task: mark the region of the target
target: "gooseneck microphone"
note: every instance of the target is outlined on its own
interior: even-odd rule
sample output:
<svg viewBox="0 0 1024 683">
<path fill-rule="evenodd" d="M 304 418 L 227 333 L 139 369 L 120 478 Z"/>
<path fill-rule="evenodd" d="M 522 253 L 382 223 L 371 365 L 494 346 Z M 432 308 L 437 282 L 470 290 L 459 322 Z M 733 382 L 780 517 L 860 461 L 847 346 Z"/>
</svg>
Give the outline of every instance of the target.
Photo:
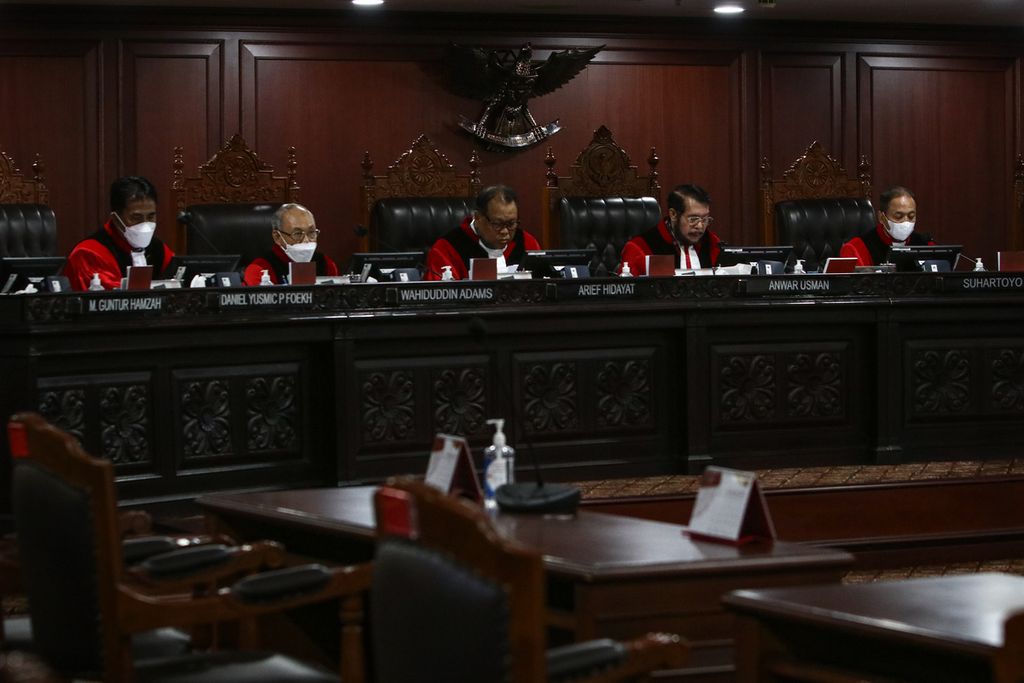
<svg viewBox="0 0 1024 683">
<path fill-rule="evenodd" d="M 545 483 L 535 449 L 529 436 L 529 431 L 523 424 L 518 406 L 510 401 L 508 389 L 504 383 L 499 381 L 501 395 L 516 425 L 522 425 L 521 432 L 528 450 L 535 481 L 531 483 L 512 483 L 499 486 L 495 492 L 495 500 L 501 511 L 510 512 L 541 514 L 574 514 L 581 498 L 580 490 L 576 487 L 565 484 Z M 483 350 L 490 351 L 487 325 L 481 317 L 474 316 L 469 320 L 468 330 L 476 342 Z"/>
</svg>

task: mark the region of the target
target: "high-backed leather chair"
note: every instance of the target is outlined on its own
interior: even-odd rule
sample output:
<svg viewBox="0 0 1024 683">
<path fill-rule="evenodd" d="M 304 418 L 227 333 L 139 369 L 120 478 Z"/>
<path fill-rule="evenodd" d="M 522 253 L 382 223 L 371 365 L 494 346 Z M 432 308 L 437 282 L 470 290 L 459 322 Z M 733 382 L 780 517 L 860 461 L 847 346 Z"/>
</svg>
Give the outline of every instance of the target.
<svg viewBox="0 0 1024 683">
<path fill-rule="evenodd" d="M 252 558 L 262 564 L 268 555 L 281 556 L 277 544 L 260 544 L 267 552 L 251 552 L 254 546 L 242 546 L 236 553 L 219 545 L 153 556 L 144 563 L 145 573 L 134 580 L 124 568 L 116 503 L 113 463 L 86 455 L 76 439 L 51 425 L 34 413 L 15 414 L 7 428 L 14 464 L 12 479 L 12 505 L 32 622 L 34 650 L 61 674 L 116 683 L 139 680 L 158 682 L 206 681 L 297 682 L 323 683 L 339 680 L 336 674 L 279 654 L 251 651 L 224 651 L 182 654 L 169 657 L 136 659 L 127 645 L 133 634 L 163 626 L 185 627 L 241 620 L 241 645 L 252 645 L 253 620 L 258 616 L 324 600 L 343 600 L 342 613 L 348 618 L 361 613 L 361 594 L 369 585 L 369 566 L 329 570 L 316 564 L 246 576 L 229 588 L 191 598 L 183 587 L 205 578 L 211 561 L 228 555 Z M 343 627 L 343 665 L 348 683 L 362 680 L 362 649 L 357 636 L 360 628 L 357 622 Z M 181 576 L 183 569 L 194 569 L 199 575 Z"/>
<path fill-rule="evenodd" d="M 443 153 L 437 149 L 426 135 L 420 135 L 406 151 L 380 177 L 372 174 L 373 162 L 367 150 L 361 163 L 362 171 L 361 204 L 362 214 L 360 251 L 403 251 L 426 250 L 442 235 L 460 224 L 463 219 L 473 211 L 475 197 L 481 190 L 478 155 L 475 150 L 470 155 L 468 176 L 459 174 Z"/>
<path fill-rule="evenodd" d="M 792 245 L 796 259 L 804 259 L 806 270 L 817 270 L 829 257 L 838 256 L 841 244 L 875 225 L 874 209 L 871 203 L 870 165 L 862 156 L 856 180 L 849 178 L 845 169 L 815 141 L 783 174 L 781 179 L 774 181 L 769 163 L 765 157 L 761 165 L 761 196 L 762 238 L 765 245 Z"/>
<path fill-rule="evenodd" d="M 614 271 L 623 245 L 633 236 L 656 225 L 661 217 L 659 204 L 660 188 L 656 167 L 659 160 L 652 146 L 648 159 L 649 175 L 641 177 L 626 151 L 617 144 L 608 128 L 602 126 L 594 132 L 593 140 L 577 157 L 567 176 L 560 177 L 555 170 L 556 159 L 550 146 L 545 161 L 547 167 L 544 194 L 545 207 L 542 243 L 553 248 L 595 248 L 595 259 L 591 266 L 592 274 L 605 274 Z"/>
<path fill-rule="evenodd" d="M 681 667 L 687 649 L 677 636 L 654 634 L 626 643 L 605 639 L 546 650 L 545 575 L 540 553 L 502 538 L 483 509 L 462 499 L 448 496 L 422 482 L 406 479 L 391 481 L 374 496 L 379 540 L 370 599 L 373 664 L 378 683 L 410 683 L 500 681 L 520 683 L 567 680 L 583 683 L 643 680 L 652 669 Z"/>
<path fill-rule="evenodd" d="M 172 187 L 180 229 L 178 239 L 177 251 L 189 254 L 241 254 L 239 265 L 242 269 L 255 258 L 272 248 L 271 221 L 273 213 L 284 203 L 297 202 L 299 187 L 296 178 L 296 155 L 294 147 L 288 150 L 288 170 L 286 176 L 275 176 L 273 168 L 262 162 L 240 135 L 234 134 L 217 153 L 199 167 L 197 177 L 185 177 L 182 147 L 175 148 Z"/>
<path fill-rule="evenodd" d="M 52 256 L 57 254 L 57 230 L 55 214 L 48 204 L 48 192 L 43 175 L 43 165 L 38 155 L 32 164 L 33 178 L 25 178 L 7 153 L 0 151 L 0 257 Z"/>
</svg>

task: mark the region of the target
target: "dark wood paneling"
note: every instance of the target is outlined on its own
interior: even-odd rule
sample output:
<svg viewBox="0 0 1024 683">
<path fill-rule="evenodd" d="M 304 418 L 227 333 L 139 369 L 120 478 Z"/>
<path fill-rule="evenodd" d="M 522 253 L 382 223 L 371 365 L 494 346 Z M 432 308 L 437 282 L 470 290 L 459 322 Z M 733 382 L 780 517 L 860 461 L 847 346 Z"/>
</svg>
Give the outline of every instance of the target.
<svg viewBox="0 0 1024 683">
<path fill-rule="evenodd" d="M 909 187 L 917 194 L 919 228 L 932 233 L 937 242 L 963 243 L 966 255 L 983 257 L 992 268 L 996 251 L 1011 243 L 1011 225 L 1007 210 L 1011 200 L 1013 147 L 1018 123 L 1013 121 L 1015 61 L 1008 59 L 988 59 L 861 56 L 860 63 L 861 146 L 873 161 L 876 192 L 897 183 Z"/>
<path fill-rule="evenodd" d="M 606 44 L 594 63 L 563 88 L 530 104 L 539 121 L 559 119 L 564 129 L 549 140 L 561 168 L 569 166 L 597 127 L 606 124 L 642 168 L 651 145 L 658 147 L 662 185 L 695 180 L 710 190 L 723 236 L 733 243 L 757 242 L 757 164 L 767 154 L 778 175 L 813 139 L 821 139 L 852 173 L 861 153 L 873 163 L 875 188 L 902 181 L 921 194 L 921 227 L 988 259 L 999 246 L 1014 244 L 1009 227 L 1011 164 L 1020 147 L 1022 82 L 1018 43 L 1006 33 L 938 29 L 893 30 L 889 26 L 840 27 L 786 23 L 726 28 L 715 22 L 544 18 L 518 17 L 502 20 L 478 45 L 515 48 L 530 40 L 539 59 L 553 49 Z M 476 142 L 457 128 L 458 116 L 476 117 L 481 103 L 450 95 L 437 72 L 444 46 L 477 25 L 472 16 L 383 16 L 371 21 L 346 13 L 290 12 L 286 14 L 125 9 L 61 14 L 57 29 L 51 12 L 19 7 L 0 28 L 0 89 L 6 102 L 19 103 L 0 114 L 0 142 L 26 168 L 37 151 L 44 155 L 65 251 L 105 214 L 110 179 L 121 173 L 149 174 L 168 198 L 171 148 L 183 144 L 187 169 L 195 169 L 233 132 L 241 132 L 262 158 L 283 172 L 288 146 L 298 148 L 300 197 L 315 210 L 325 231 L 324 250 L 343 262 L 356 243 L 351 227 L 358 220 L 357 191 L 361 154 L 370 150 L 380 172 L 423 131 L 463 170 Z M 546 144 L 515 153 L 481 152 L 484 182 L 506 182 L 520 189 L 524 224 L 539 227 Z M 166 236 L 171 215 L 165 200 L 161 230 Z"/>
<path fill-rule="evenodd" d="M 98 156 L 100 137 L 99 109 L 102 96 L 99 87 L 100 50 L 97 42 L 76 40 L 45 42 L 15 39 L 0 41 L 0 102 L 5 103 L 0 112 L 0 148 L 7 152 L 27 175 L 31 175 L 31 164 L 36 154 L 41 155 L 44 163 L 50 203 L 57 215 L 60 252 L 67 253 L 83 233 L 82 218 L 96 213 L 96 195 L 92 190 L 96 186 L 100 164 Z"/>
<path fill-rule="evenodd" d="M 856 159 L 845 159 L 843 95 L 843 54 L 778 54 L 769 52 L 762 56 L 761 90 L 762 96 L 760 119 L 763 153 L 768 159 L 776 177 L 780 177 L 790 164 L 805 151 L 810 141 L 817 140 L 850 171 L 856 168 Z"/>
<path fill-rule="evenodd" d="M 171 193 L 173 149 L 178 146 L 183 146 L 186 176 L 195 177 L 198 166 L 209 158 L 224 141 L 225 135 L 221 128 L 222 88 L 222 51 L 220 42 L 192 43 L 147 41 L 131 41 L 123 43 L 122 108 L 123 116 L 119 127 L 123 147 L 118 174 L 136 174 L 145 176 L 154 183 L 161 195 L 157 235 L 173 246 L 176 233 L 174 201 Z"/>
</svg>

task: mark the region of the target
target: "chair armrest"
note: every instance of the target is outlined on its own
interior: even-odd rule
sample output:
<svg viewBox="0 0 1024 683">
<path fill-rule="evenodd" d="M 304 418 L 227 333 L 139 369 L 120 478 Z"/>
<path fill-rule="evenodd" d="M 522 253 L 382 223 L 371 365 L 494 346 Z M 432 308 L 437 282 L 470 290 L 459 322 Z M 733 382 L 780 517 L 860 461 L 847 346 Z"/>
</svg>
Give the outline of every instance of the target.
<svg viewBox="0 0 1024 683">
<path fill-rule="evenodd" d="M 292 598 L 299 595 L 321 591 L 331 581 L 332 573 L 326 566 L 318 564 L 310 564 L 269 571 L 245 577 L 234 584 L 230 589 L 241 602 L 248 603 L 264 602 Z"/>
<path fill-rule="evenodd" d="M 608 661 L 602 669 L 596 664 L 589 670 L 577 670 L 574 675 L 569 670 L 562 674 L 574 683 L 617 683 L 623 681 L 646 680 L 649 672 L 657 670 L 682 668 L 689 648 L 687 643 L 676 634 L 648 633 L 644 637 L 616 643 L 621 649 L 623 655 L 618 661 Z M 578 654 L 574 653 L 555 655 L 567 663 L 576 660 L 582 662 L 586 659 L 585 650 Z M 595 663 L 604 651 L 603 641 L 590 641 L 598 644 L 594 646 Z M 549 681 L 557 679 L 549 667 Z M 563 648 L 554 648 L 555 652 Z M 580 644 L 586 646 L 591 643 Z"/>
<path fill-rule="evenodd" d="M 130 538 L 122 541 L 122 558 L 125 565 L 131 565 L 136 564 L 154 556 L 172 552 L 181 548 L 173 537 L 167 536 L 142 536 L 144 537 Z"/>
<path fill-rule="evenodd" d="M 609 639 L 599 639 L 548 649 L 546 653 L 548 681 L 554 681 L 564 678 L 576 678 L 600 670 L 605 669 L 622 661 L 626 656 L 626 647 L 619 642 Z"/>
<path fill-rule="evenodd" d="M 193 546 L 153 556 L 129 569 L 129 576 L 149 586 L 162 589 L 189 589 L 207 583 L 211 588 L 215 585 L 224 585 L 242 575 L 261 570 L 280 567 L 284 562 L 285 554 L 284 549 L 280 544 L 270 541 L 261 541 L 255 543 L 232 547 L 217 543 Z"/>
</svg>

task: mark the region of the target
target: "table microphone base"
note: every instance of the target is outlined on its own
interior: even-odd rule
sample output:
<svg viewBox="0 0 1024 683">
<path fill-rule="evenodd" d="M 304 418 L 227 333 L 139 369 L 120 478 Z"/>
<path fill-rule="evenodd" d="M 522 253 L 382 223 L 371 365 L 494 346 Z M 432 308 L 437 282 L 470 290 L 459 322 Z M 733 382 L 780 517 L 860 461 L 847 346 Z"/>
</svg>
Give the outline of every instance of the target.
<svg viewBox="0 0 1024 683">
<path fill-rule="evenodd" d="M 562 484 L 513 483 L 499 486 L 495 492 L 495 499 L 499 508 L 505 512 L 540 514 L 574 514 L 581 498 L 581 493 L 578 487 Z"/>
</svg>

